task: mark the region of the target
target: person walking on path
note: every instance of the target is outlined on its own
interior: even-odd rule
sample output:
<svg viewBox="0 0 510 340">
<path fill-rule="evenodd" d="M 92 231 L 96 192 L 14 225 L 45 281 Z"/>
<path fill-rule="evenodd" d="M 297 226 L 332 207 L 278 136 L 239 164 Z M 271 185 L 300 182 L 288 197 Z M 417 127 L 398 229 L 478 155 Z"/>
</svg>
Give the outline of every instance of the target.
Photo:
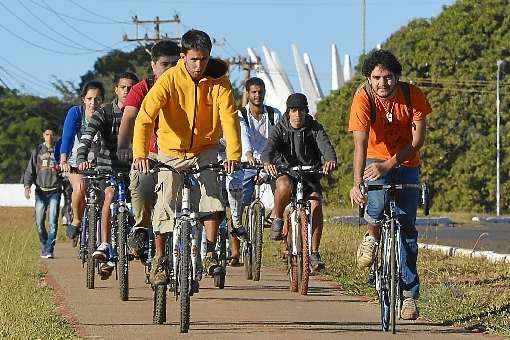
<svg viewBox="0 0 510 340">
<path fill-rule="evenodd" d="M 32 152 L 26 169 L 24 174 L 23 181 L 25 189 L 25 198 L 30 199 L 32 183 L 35 185 L 35 220 L 40 241 L 41 249 L 40 254 L 41 258 L 53 258 L 55 243 L 58 227 L 58 218 L 62 187 L 62 180 L 56 163 L 54 157 L 54 132 L 50 129 L 46 129 L 42 135 L 44 142 L 36 147 Z M 50 227 L 48 232 L 45 226 L 46 214 L 48 212 L 49 223 Z"/>
</svg>

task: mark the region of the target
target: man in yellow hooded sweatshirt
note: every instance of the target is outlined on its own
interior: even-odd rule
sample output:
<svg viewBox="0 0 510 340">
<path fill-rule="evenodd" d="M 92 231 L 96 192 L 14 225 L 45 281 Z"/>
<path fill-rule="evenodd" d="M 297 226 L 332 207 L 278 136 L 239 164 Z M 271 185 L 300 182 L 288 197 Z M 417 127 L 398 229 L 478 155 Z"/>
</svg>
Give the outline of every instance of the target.
<svg viewBox="0 0 510 340">
<path fill-rule="evenodd" d="M 181 40 L 182 48 L 181 58 L 175 67 L 171 67 L 160 76 L 143 101 L 135 122 L 133 144 L 133 167 L 140 171 L 147 172 L 149 168 L 149 143 L 156 119 L 159 119 L 157 132 L 158 160 L 179 169 L 205 165 L 217 161 L 219 139 L 223 136 L 226 142 L 227 160 L 225 167 L 227 172 L 232 173 L 235 165 L 241 159 L 241 148 L 239 120 L 235 112 L 233 92 L 227 73 L 229 65 L 218 59 L 210 58 L 212 43 L 210 37 L 204 32 L 197 30 L 190 30 L 183 35 Z M 174 207 L 179 193 L 181 181 L 179 176 L 169 171 L 158 172 L 158 182 L 156 187 L 157 197 L 153 215 L 153 228 L 155 235 L 156 250 L 150 276 L 152 284 L 163 284 L 168 281 L 164 270 L 165 260 L 164 253 L 166 234 L 173 230 Z M 216 174 L 209 170 L 201 173 L 198 179 L 200 186 L 200 197 L 197 198 L 200 215 L 205 228 L 207 241 L 207 254 L 206 261 L 211 266 L 204 265 L 210 275 L 220 270 L 214 250 L 219 224 L 219 213 L 224 210 Z"/>
</svg>

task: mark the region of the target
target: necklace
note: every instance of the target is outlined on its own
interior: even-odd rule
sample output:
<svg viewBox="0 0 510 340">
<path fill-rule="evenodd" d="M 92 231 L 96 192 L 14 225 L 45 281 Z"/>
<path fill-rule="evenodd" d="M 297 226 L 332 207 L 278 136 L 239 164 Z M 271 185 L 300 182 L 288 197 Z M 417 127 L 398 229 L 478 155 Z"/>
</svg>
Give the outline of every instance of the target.
<svg viewBox="0 0 510 340">
<path fill-rule="evenodd" d="M 389 111 L 384 104 L 384 102 L 378 98 L 382 106 L 383 107 L 386 114 L 386 118 L 389 123 L 392 123 L 393 119 L 393 112 L 395 104 L 395 102 L 393 101 L 391 101 L 391 105 Z"/>
</svg>

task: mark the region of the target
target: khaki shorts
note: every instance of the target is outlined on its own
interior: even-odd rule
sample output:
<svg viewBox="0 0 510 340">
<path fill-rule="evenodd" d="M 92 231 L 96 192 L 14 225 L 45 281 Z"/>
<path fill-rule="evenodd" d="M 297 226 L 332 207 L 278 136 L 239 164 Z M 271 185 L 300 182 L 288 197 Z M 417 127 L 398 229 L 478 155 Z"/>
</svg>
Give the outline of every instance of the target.
<svg viewBox="0 0 510 340">
<path fill-rule="evenodd" d="M 131 168 L 130 175 L 130 183 L 131 201 L 135 222 L 134 228 L 140 227 L 147 228 L 150 226 L 150 220 L 151 212 L 155 202 L 155 185 L 157 181 L 157 174 L 143 174 L 136 170 Z M 144 175 L 148 179 L 143 179 Z"/>
<path fill-rule="evenodd" d="M 153 229 L 155 233 L 167 233 L 173 231 L 175 212 L 180 210 L 180 206 L 182 189 L 182 180 L 181 176 L 171 171 L 163 170 L 158 173 L 158 181 L 156 186 L 157 200 L 154 208 L 153 223 Z M 221 199 L 221 193 L 216 171 L 210 170 L 206 170 L 196 175 L 199 183 L 199 186 L 192 189 L 191 196 L 191 208 L 201 216 L 203 217 L 215 212 L 225 211 Z M 187 159 L 182 159 L 174 157 L 170 157 L 160 152 L 158 155 L 158 160 L 171 166 L 178 170 L 188 169 L 217 162 L 218 149 L 214 148 L 202 152 L 194 157 Z"/>
</svg>

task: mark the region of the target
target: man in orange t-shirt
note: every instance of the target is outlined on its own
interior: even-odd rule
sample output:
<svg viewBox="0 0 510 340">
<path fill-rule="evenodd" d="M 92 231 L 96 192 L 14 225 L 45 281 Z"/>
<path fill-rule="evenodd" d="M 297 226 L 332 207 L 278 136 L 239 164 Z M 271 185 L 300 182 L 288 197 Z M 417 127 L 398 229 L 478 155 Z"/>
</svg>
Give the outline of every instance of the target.
<svg viewBox="0 0 510 340">
<path fill-rule="evenodd" d="M 352 103 L 348 130 L 353 133 L 355 149 L 353 165 L 354 173 L 354 184 L 350 192 L 351 203 L 361 205 L 365 203 L 365 198 L 360 189 L 360 184 L 367 181 L 371 184 L 384 184 L 395 183 L 418 184 L 420 160 L 419 149 L 424 145 L 426 126 L 426 117 L 431 111 L 431 107 L 422 91 L 415 86 L 398 81 L 403 67 L 391 52 L 380 50 L 370 53 L 364 61 L 362 71 L 368 82 L 357 90 Z M 419 279 L 416 267 L 418 247 L 415 223 L 419 194 L 418 189 L 406 189 L 399 193 L 396 201 L 398 218 L 401 225 L 401 254 L 400 283 L 403 293 L 401 316 L 404 319 L 415 320 L 419 314 L 416 301 L 419 295 Z M 374 261 L 380 235 L 380 227 L 383 217 L 385 202 L 385 195 L 383 190 L 368 191 L 368 200 L 366 204 L 365 217 L 369 225 L 368 231 L 358 249 L 357 257 L 358 267 L 369 267 Z"/>
</svg>

